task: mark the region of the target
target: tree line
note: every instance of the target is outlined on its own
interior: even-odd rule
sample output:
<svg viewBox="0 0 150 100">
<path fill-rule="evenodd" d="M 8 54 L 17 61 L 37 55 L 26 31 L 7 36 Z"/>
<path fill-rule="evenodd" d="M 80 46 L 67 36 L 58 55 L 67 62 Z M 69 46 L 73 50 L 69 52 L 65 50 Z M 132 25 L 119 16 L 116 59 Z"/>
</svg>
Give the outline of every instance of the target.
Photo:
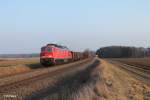
<svg viewBox="0 0 150 100">
<path fill-rule="evenodd" d="M 103 58 L 137 58 L 150 57 L 150 48 L 136 47 L 121 46 L 109 46 L 107 47 L 103 47 L 97 50 L 96 54 L 100 57 Z"/>
</svg>

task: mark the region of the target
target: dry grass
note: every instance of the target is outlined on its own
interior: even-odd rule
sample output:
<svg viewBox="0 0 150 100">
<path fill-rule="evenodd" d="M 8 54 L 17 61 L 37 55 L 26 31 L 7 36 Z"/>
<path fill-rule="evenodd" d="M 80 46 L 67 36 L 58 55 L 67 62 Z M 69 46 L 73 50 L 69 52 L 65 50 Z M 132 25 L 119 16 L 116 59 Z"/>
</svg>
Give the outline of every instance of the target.
<svg viewBox="0 0 150 100">
<path fill-rule="evenodd" d="M 36 82 L 29 86 L 20 88 L 19 90 L 12 90 L 14 91 L 9 93 L 12 94 L 17 94 L 17 98 L 14 99 L 23 99 L 23 97 L 26 96 L 21 94 L 27 94 L 25 95 L 31 94 L 36 88 L 36 91 L 39 90 L 42 92 L 41 89 L 44 88 L 44 92 L 46 87 L 49 90 L 45 90 L 47 91 L 43 93 L 47 95 L 42 98 L 44 100 L 50 99 L 51 100 L 104 100 L 107 98 L 108 90 L 107 88 L 101 80 L 100 70 L 100 66 L 97 66 L 98 63 L 93 65 L 89 66 L 86 70 L 84 67 L 79 67 L 78 69 L 67 72 L 60 76 L 58 80 L 57 76 L 53 78 L 48 78 L 47 76 L 47 79 L 40 80 L 37 82 Z M 37 95 L 41 97 L 42 97 L 41 93 Z M 55 87 L 53 87 L 48 88 L 48 87 L 53 85 Z M 36 100 L 40 99 L 41 98 L 37 97 L 36 98 Z M 32 96 L 36 95 L 36 93 L 32 95 Z M 33 100 L 35 99 L 35 98 L 30 98 Z M 28 97 L 27 99 L 29 99 Z"/>
<path fill-rule="evenodd" d="M 34 64 L 39 64 L 39 59 L 37 58 L 31 58 L 33 59 L 30 58 L 28 59 L 1 59 L 0 64 L 0 77 L 8 76 L 21 73 L 27 72 L 31 71 L 32 67 L 31 69 L 32 66 L 28 66 Z"/>
<path fill-rule="evenodd" d="M 112 96 L 113 98 L 109 100 L 116 100 L 114 99 L 121 100 L 150 100 L 150 84 L 148 84 L 144 83 L 137 79 L 133 77 L 134 76 L 124 70 L 118 67 L 116 66 L 118 65 L 111 64 L 106 61 L 102 60 L 104 68 L 103 73 L 103 77 L 106 84 L 109 88 L 110 91 L 111 89 Z"/>
<path fill-rule="evenodd" d="M 99 96 L 98 95 L 95 91 L 95 89 L 94 89 L 96 85 L 100 80 L 99 69 L 97 72 L 96 67 L 98 63 L 99 62 L 96 62 L 91 65 L 87 67 L 78 67 L 78 70 L 76 67 L 76 69 L 69 72 L 64 73 L 64 75 L 60 75 L 63 77 L 59 77 L 58 81 L 54 84 L 54 86 L 47 87 L 47 88 L 40 91 L 28 97 L 27 98 L 27 99 L 36 100 L 43 99 L 48 100 L 46 99 L 53 100 L 93 100 L 94 97 L 96 99 L 94 100 L 98 100 Z M 88 65 L 87 63 L 86 65 Z"/>
<path fill-rule="evenodd" d="M 25 66 L 26 65 L 16 65 L 18 66 L 6 67 L 0 67 L 0 77 L 8 76 L 17 74 L 21 73 L 28 72 L 31 70 L 30 68 Z"/>
<path fill-rule="evenodd" d="M 76 69 L 69 72 L 65 72 L 65 73 L 55 77 L 51 78 L 48 77 L 25 87 L 23 87 L 17 90 L 14 90 L 14 94 L 16 92 L 20 95 L 24 94 L 29 95 L 27 98 L 28 99 L 30 98 L 34 100 L 36 97 L 36 100 L 40 99 L 47 100 L 47 99 L 54 100 L 150 100 L 150 84 L 146 84 L 136 79 L 131 75 L 125 71 L 119 68 L 115 65 L 111 64 L 104 60 L 101 60 L 100 64 L 92 65 L 84 69 L 84 67 L 80 67 Z M 25 95 L 21 96 L 19 97 L 25 97 L 23 96 Z M 29 94 L 34 93 L 31 95 Z M 96 66 L 98 67 L 93 67 Z"/>
<path fill-rule="evenodd" d="M 101 60 L 101 64 L 97 67 L 92 70 L 86 72 L 79 72 L 83 74 L 76 74 L 75 77 L 70 78 L 73 80 L 74 80 L 70 87 L 68 88 L 65 84 L 61 85 L 61 92 L 57 91 L 54 94 L 47 97 L 44 99 L 61 100 L 150 100 L 150 84 L 146 84 L 136 79 L 131 75 L 125 71 L 107 62 L 103 60 Z M 77 76 L 81 78 L 79 79 L 74 78 L 77 77 Z M 79 82 L 82 80 L 84 83 Z M 67 81 L 69 85 L 71 83 Z M 72 88 L 73 86 L 73 90 Z"/>
<path fill-rule="evenodd" d="M 19 65 L 31 64 L 39 62 L 39 58 L 21 58 L 23 59 L 19 58 L 21 59 L 17 59 L 13 58 L 15 59 L 1 59 L 0 62 L 0 67 L 9 67 Z"/>
<path fill-rule="evenodd" d="M 90 79 L 88 80 L 88 84 L 86 84 L 80 88 L 78 92 L 75 94 L 74 94 L 73 98 L 74 96 L 73 100 L 105 100 L 109 98 L 109 91 L 107 87 L 101 79 L 101 76 L 99 68 L 97 68 L 91 73 L 94 73 L 90 75 Z"/>
<path fill-rule="evenodd" d="M 16 77 L 10 78 L 12 77 L 5 78 L 2 80 L 1 78 L 0 84 L 4 84 L 9 82 L 10 80 L 10 82 L 15 81 L 23 80 L 27 78 L 33 77 L 38 75 L 39 76 L 44 73 L 52 73 L 54 71 L 62 69 L 69 68 L 71 67 L 73 69 L 69 69 L 73 71 L 70 72 L 69 70 L 69 72 L 65 70 L 63 71 L 65 72 L 62 72 L 53 76 L 51 74 L 47 74 L 49 75 L 45 77 L 36 77 L 39 79 L 31 81 L 31 84 L 26 85 L 16 86 L 16 88 L 13 88 L 6 92 L 8 93 L 5 94 L 16 94 L 17 96 L 18 97 L 14 99 L 20 100 L 26 96 L 26 95 L 30 95 L 35 92 L 44 89 L 44 90 L 48 87 L 54 85 L 56 85 L 56 83 L 59 77 L 61 80 L 64 77 L 72 75 L 74 71 L 75 72 L 78 71 L 85 68 L 86 67 L 81 67 L 86 64 L 85 62 L 87 62 L 88 65 L 90 63 L 91 59 L 87 59 L 85 60 L 76 62 L 63 65 L 59 65 L 56 67 L 43 68 L 41 69 L 43 70 L 39 69 L 30 73 L 28 73 L 20 75 L 16 75 Z M 76 67 L 77 66 L 79 67 Z"/>
</svg>

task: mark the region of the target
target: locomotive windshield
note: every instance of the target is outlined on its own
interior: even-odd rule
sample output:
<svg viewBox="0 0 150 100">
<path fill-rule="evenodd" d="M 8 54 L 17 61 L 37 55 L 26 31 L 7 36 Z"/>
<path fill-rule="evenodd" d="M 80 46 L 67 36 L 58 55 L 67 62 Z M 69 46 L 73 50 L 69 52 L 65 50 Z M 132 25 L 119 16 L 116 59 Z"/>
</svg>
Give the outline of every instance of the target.
<svg viewBox="0 0 150 100">
<path fill-rule="evenodd" d="M 45 48 L 47 47 L 43 47 L 42 46 L 41 51 L 45 51 Z"/>
<path fill-rule="evenodd" d="M 42 47 L 41 50 L 42 51 L 52 52 L 52 48 L 48 47 Z"/>
<path fill-rule="evenodd" d="M 51 48 L 47 48 L 48 53 L 49 52 L 52 52 L 52 49 Z"/>
</svg>

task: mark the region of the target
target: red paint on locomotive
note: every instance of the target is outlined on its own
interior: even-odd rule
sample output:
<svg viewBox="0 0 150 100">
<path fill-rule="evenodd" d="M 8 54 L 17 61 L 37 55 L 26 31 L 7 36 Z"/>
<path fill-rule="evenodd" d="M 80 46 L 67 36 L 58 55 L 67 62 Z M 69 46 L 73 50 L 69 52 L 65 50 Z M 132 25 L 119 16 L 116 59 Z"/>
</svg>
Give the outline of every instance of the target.
<svg viewBox="0 0 150 100">
<path fill-rule="evenodd" d="M 72 55 L 70 50 L 67 48 L 63 46 L 61 46 L 54 44 L 49 44 L 41 48 L 40 59 L 41 64 L 44 65 L 48 65 L 59 64 L 67 62 L 71 60 L 72 59 Z"/>
</svg>

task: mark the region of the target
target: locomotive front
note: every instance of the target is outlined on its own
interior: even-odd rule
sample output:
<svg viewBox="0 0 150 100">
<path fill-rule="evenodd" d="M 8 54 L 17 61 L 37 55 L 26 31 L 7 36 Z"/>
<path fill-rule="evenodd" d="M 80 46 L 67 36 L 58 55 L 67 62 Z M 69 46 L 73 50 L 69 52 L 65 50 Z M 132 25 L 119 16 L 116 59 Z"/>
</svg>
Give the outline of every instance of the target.
<svg viewBox="0 0 150 100">
<path fill-rule="evenodd" d="M 45 66 L 47 65 L 51 65 L 55 64 L 53 54 L 53 47 L 49 46 L 45 46 L 41 48 L 40 59 L 40 63 Z"/>
<path fill-rule="evenodd" d="M 68 49 L 67 48 L 67 47 L 62 46 L 54 44 L 49 44 L 41 48 L 40 59 L 40 63 L 45 66 L 50 65 L 61 64 L 66 63 L 72 60 L 72 55 L 70 50 Z"/>
</svg>

